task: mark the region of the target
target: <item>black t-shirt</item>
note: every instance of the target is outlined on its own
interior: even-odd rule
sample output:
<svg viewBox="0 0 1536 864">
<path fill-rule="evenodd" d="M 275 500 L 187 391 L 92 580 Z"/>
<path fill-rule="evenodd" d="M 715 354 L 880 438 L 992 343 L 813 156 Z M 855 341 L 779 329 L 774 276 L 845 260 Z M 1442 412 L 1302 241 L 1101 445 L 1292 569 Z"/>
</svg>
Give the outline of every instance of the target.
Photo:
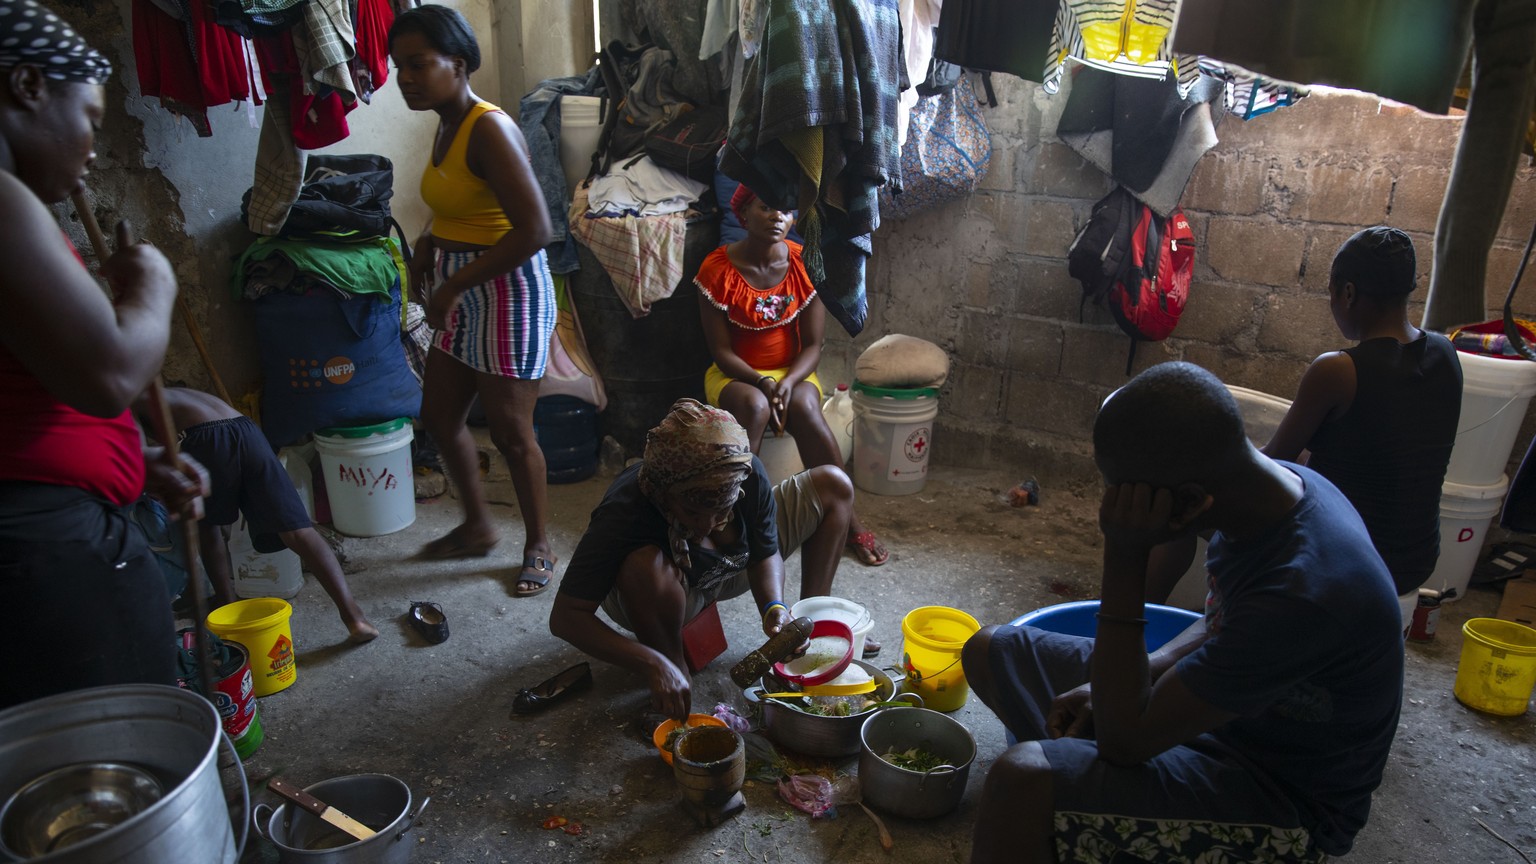
<svg viewBox="0 0 1536 864">
<path fill-rule="evenodd" d="M 559 592 L 584 601 L 601 602 L 613 588 L 624 560 L 637 549 L 653 545 L 671 559 L 668 525 L 664 516 L 638 486 L 639 463 L 623 471 L 615 480 L 594 512 L 560 582 Z M 778 552 L 775 504 L 772 485 L 760 460 L 754 455 L 751 472 L 743 483 L 743 494 L 733 511 L 739 542 L 732 548 L 708 549 L 697 543 L 690 544 L 691 569 L 684 572 L 692 588 L 705 589 Z"/>
</svg>

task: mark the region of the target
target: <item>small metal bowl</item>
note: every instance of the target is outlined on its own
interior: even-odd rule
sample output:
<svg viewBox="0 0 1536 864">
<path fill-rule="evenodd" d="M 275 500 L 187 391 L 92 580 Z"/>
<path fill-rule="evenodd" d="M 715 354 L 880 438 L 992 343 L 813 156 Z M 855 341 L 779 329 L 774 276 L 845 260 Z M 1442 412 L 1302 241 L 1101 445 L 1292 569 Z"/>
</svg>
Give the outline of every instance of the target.
<svg viewBox="0 0 1536 864">
<path fill-rule="evenodd" d="M 123 823 L 149 808 L 163 796 L 163 786 L 153 775 L 142 769 L 121 763 L 89 762 L 66 766 L 46 773 L 25 785 L 0 808 L 0 852 L 24 860 L 43 856 L 83 842 Z"/>
</svg>

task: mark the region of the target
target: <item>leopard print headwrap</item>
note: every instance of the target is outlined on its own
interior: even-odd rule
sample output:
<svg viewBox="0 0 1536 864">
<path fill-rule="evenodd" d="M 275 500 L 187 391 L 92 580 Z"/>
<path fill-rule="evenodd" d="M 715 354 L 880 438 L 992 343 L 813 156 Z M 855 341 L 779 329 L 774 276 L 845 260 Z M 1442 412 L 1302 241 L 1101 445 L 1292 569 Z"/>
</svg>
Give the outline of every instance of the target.
<svg viewBox="0 0 1536 864">
<path fill-rule="evenodd" d="M 688 536 L 669 515 L 670 500 L 681 498 L 701 507 L 723 509 L 734 504 L 742 494 L 741 486 L 751 470 L 752 453 L 746 432 L 728 411 L 685 398 L 677 401 L 659 425 L 649 431 L 638 481 L 642 492 L 668 517 L 670 544 L 674 562 L 686 570 L 690 567 Z"/>
</svg>

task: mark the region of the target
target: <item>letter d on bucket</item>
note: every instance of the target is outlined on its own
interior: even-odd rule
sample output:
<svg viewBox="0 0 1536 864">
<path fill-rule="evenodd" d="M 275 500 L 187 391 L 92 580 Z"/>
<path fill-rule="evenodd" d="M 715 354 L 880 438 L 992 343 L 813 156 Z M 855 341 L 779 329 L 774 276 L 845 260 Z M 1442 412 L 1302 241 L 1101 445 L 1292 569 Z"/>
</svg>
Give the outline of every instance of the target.
<svg viewBox="0 0 1536 864">
<path fill-rule="evenodd" d="M 207 621 L 208 628 L 223 639 L 237 642 L 246 647 L 252 672 L 255 695 L 259 697 L 271 695 L 288 687 L 296 681 L 296 665 L 290 625 L 292 607 L 285 601 L 274 598 L 251 598 L 223 606 L 210 612 Z"/>
</svg>

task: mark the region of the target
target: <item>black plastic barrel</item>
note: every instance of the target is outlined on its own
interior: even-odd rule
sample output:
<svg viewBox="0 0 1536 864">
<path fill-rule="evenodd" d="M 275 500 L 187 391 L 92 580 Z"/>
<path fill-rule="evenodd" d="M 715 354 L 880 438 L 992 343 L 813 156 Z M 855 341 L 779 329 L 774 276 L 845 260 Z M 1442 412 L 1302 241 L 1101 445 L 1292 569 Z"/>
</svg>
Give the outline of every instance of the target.
<svg viewBox="0 0 1536 864">
<path fill-rule="evenodd" d="M 600 418 L 602 432 L 615 438 L 629 456 L 641 456 L 647 431 L 659 423 L 675 400 L 687 396 L 703 401 L 703 374 L 712 362 L 703 333 L 698 306 L 698 291 L 692 282 L 704 258 L 719 245 L 719 226 L 714 218 L 691 221 L 687 228 L 682 276 L 670 297 L 653 303 L 649 316 L 635 320 L 619 299 L 604 268 L 585 246 L 578 243 L 581 269 L 570 276 L 571 295 L 579 315 L 589 351 L 606 390 L 608 403 Z"/>
<path fill-rule="evenodd" d="M 553 395 L 538 398 L 534 412 L 534 427 L 536 438 L 545 458 L 548 483 L 555 484 L 579 482 L 596 473 L 599 440 L 597 412 L 595 406 L 570 395 Z"/>
</svg>

